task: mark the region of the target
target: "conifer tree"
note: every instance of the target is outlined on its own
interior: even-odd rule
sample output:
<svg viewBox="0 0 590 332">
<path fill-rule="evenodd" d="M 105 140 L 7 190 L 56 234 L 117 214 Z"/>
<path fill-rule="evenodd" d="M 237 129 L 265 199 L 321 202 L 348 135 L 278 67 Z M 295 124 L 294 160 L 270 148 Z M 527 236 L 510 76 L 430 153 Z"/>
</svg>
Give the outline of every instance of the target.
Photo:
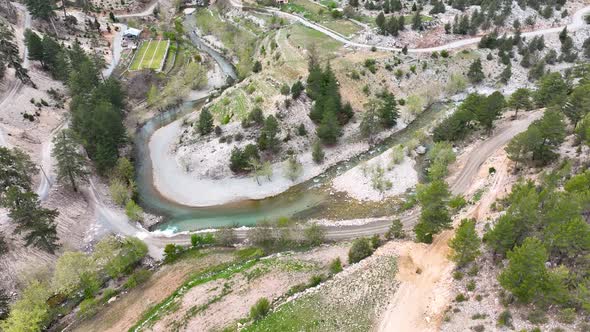
<svg viewBox="0 0 590 332">
<path fill-rule="evenodd" d="M 75 192 L 79 191 L 78 190 L 77 182 L 86 179 L 88 173 L 85 168 L 86 164 L 86 160 L 84 156 L 80 151 L 78 142 L 71 130 L 62 130 L 53 140 L 54 145 L 52 153 L 56 157 L 58 173 L 58 180 L 63 181 L 65 180 L 69 182 Z"/>
<path fill-rule="evenodd" d="M 451 259 L 456 262 L 459 267 L 465 266 L 467 264 L 474 261 L 480 253 L 481 240 L 479 238 L 475 229 L 475 220 L 463 219 L 456 231 L 454 238 L 449 242 L 449 246 L 453 251 L 451 255 Z"/>
<path fill-rule="evenodd" d="M 482 64 L 480 59 L 478 58 L 471 64 L 469 70 L 467 74 L 467 76 L 472 84 L 477 84 L 481 82 L 482 82 L 485 77 L 483 72 L 482 69 Z"/>
<path fill-rule="evenodd" d="M 200 113 L 199 117 L 198 128 L 200 134 L 202 135 L 206 135 L 212 132 L 213 130 L 213 117 L 209 110 L 207 109 L 203 109 Z"/>
<path fill-rule="evenodd" d="M 330 110 L 324 113 L 322 120 L 320 124 L 317 129 L 317 135 L 324 144 L 331 145 L 335 144 L 341 134 L 341 128 L 338 119 L 333 111 Z"/>
</svg>

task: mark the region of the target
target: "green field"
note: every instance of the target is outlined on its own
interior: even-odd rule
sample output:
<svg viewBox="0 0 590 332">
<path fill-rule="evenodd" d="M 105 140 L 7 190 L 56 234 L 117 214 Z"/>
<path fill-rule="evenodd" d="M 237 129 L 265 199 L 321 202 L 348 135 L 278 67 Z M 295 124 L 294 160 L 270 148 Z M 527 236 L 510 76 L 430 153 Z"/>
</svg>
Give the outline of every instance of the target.
<svg viewBox="0 0 590 332">
<path fill-rule="evenodd" d="M 137 52 L 129 69 L 132 70 L 151 69 L 158 70 L 161 68 L 166 56 L 169 45 L 169 40 L 152 40 L 143 42 Z"/>
</svg>

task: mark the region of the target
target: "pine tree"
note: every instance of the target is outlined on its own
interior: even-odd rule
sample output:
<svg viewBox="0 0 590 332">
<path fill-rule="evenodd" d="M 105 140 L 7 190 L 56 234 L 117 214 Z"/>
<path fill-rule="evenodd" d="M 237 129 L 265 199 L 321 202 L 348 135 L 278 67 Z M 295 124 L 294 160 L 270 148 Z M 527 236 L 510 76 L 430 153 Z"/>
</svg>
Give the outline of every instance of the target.
<svg viewBox="0 0 590 332">
<path fill-rule="evenodd" d="M 53 10 L 54 5 L 55 5 L 53 0 L 26 0 L 25 3 L 29 11 L 33 17 L 48 20 L 54 15 Z"/>
<path fill-rule="evenodd" d="M 341 130 L 339 122 L 336 116 L 335 112 L 330 110 L 324 113 L 322 120 L 317 130 L 317 135 L 324 144 L 332 145 L 336 143 L 340 135 L 341 137 Z"/>
<path fill-rule="evenodd" d="M 85 168 L 86 164 L 86 160 L 84 156 L 80 151 L 78 142 L 71 130 L 63 130 L 53 139 L 54 146 L 52 152 L 57 161 L 58 175 L 58 180 L 62 181 L 67 180 L 76 193 L 78 190 L 77 182 L 86 179 L 88 173 Z"/>
<path fill-rule="evenodd" d="M 384 12 L 380 12 L 376 18 L 376 20 L 375 22 L 380 31 L 381 34 L 385 34 L 386 29 L 385 28 L 385 17 L 383 13 Z"/>
<path fill-rule="evenodd" d="M 40 61 L 42 66 L 45 67 L 45 58 L 43 44 L 42 39 L 35 33 L 32 30 L 28 29 L 25 32 L 25 41 L 28 51 L 28 59 L 35 61 Z"/>
<path fill-rule="evenodd" d="M 442 180 L 436 180 L 426 185 L 420 185 L 417 190 L 417 199 L 422 209 L 419 221 L 414 230 L 416 234 L 417 241 L 427 243 L 431 243 L 434 235 L 438 233 L 442 230 L 449 227 L 452 221 L 448 212 L 447 203 L 450 195 L 447 184 Z"/>
<path fill-rule="evenodd" d="M 378 114 L 380 121 L 381 125 L 386 128 L 391 128 L 397 124 L 397 120 L 399 116 L 399 112 L 397 108 L 397 104 L 394 95 L 388 91 L 384 91 L 380 97 L 381 101 L 380 106 L 378 109 Z"/>
<path fill-rule="evenodd" d="M 485 77 L 485 76 L 482 70 L 482 64 L 480 59 L 478 58 L 471 64 L 467 75 L 469 79 L 472 84 L 477 84 L 483 81 Z"/>
<path fill-rule="evenodd" d="M 518 299 L 523 302 L 529 302 L 538 297 L 540 297 L 547 291 L 549 279 L 549 272 L 544 263 L 549 259 L 544 245 L 537 238 L 527 238 L 520 247 L 518 247 L 508 253 L 508 267 L 499 275 L 498 280 L 502 286 L 513 294 Z"/>
<path fill-rule="evenodd" d="M 394 36 L 398 36 L 399 32 L 398 31 L 398 22 L 396 17 L 392 15 L 388 21 L 386 25 L 387 31 L 390 34 Z"/>
<path fill-rule="evenodd" d="M 198 126 L 198 130 L 201 135 L 207 135 L 213 131 L 213 117 L 209 110 L 205 108 L 200 112 Z"/>
<path fill-rule="evenodd" d="M 9 187 L 14 187 L 19 188 L 24 191 L 30 191 L 32 184 L 31 176 L 37 174 L 39 170 L 27 154 L 16 148 L 13 149 L 9 149 L 5 147 L 0 147 L 0 205 L 3 205 L 2 197 L 6 192 Z"/>
<path fill-rule="evenodd" d="M 325 153 L 324 153 L 320 142 L 319 141 L 315 141 L 312 147 L 312 157 L 313 161 L 317 164 L 321 164 L 323 162 L 325 155 Z"/>
<path fill-rule="evenodd" d="M 359 126 L 360 133 L 362 137 L 367 138 L 371 141 L 372 135 L 376 133 L 376 129 L 378 125 L 379 121 L 377 113 L 375 107 L 375 102 L 369 103 L 367 110 L 364 113 L 361 122 Z"/>
<path fill-rule="evenodd" d="M 304 90 L 304 88 L 302 82 L 298 80 L 298 81 L 293 84 L 291 88 L 291 92 L 293 100 L 294 99 L 298 99 L 301 94 Z"/>
<path fill-rule="evenodd" d="M 415 30 L 421 30 L 422 28 L 422 20 L 421 15 L 419 11 L 418 12 L 417 10 L 412 19 L 412 29 Z"/>
<path fill-rule="evenodd" d="M 515 119 L 518 115 L 518 111 L 523 110 L 527 111 L 533 108 L 531 97 L 531 93 L 529 89 L 523 88 L 519 88 L 511 95 L 508 104 L 509 107 L 515 110 Z"/>
<path fill-rule="evenodd" d="M 55 218 L 59 215 L 59 211 L 42 208 L 36 194 L 30 191 L 23 192 L 20 188 L 12 185 L 7 191 L 3 199 L 2 205 L 9 209 L 9 216 L 16 225 L 15 232 L 17 234 L 25 233 L 25 246 L 32 245 L 53 254 L 55 250 L 59 247 L 55 222 Z"/>
<path fill-rule="evenodd" d="M 566 104 L 563 108 L 563 112 L 573 125 L 575 130 L 578 123 L 584 116 L 590 112 L 590 84 L 586 84 L 584 85 L 580 85 L 575 88 L 570 95 Z"/>
<path fill-rule="evenodd" d="M 474 261 L 480 253 L 481 240 L 479 238 L 475 229 L 475 220 L 471 219 L 472 220 L 463 219 L 455 234 L 454 238 L 449 243 L 449 247 L 454 250 L 451 255 L 451 259 L 456 262 L 459 267 L 465 266 L 467 264 Z"/>
<path fill-rule="evenodd" d="M 479 106 L 476 112 L 476 118 L 480 126 L 490 132 L 493 127 L 494 121 L 499 118 L 504 108 L 506 103 L 504 97 L 500 92 L 496 91 L 490 95 L 486 98 L 484 103 Z"/>
<path fill-rule="evenodd" d="M 554 72 L 555 73 L 550 73 L 542 77 L 537 84 L 537 90 L 534 96 L 535 102 L 540 106 L 549 107 L 554 106 L 560 107 L 565 104 L 567 99 L 568 85 L 563 79 L 560 73 Z"/>
<path fill-rule="evenodd" d="M 261 71 L 262 69 L 262 65 L 260 61 L 256 61 L 253 66 L 252 71 L 255 73 L 257 73 Z"/>
<path fill-rule="evenodd" d="M 510 63 L 508 63 L 500 75 L 500 80 L 503 84 L 507 84 L 509 81 L 512 75 L 512 71 L 511 69 L 512 67 Z"/>
<path fill-rule="evenodd" d="M 294 181 L 301 176 L 301 175 L 303 171 L 303 165 L 299 161 L 295 155 L 290 155 L 285 163 L 284 170 L 285 177 L 286 177 L 292 181 Z"/>
<path fill-rule="evenodd" d="M 25 84 L 29 84 L 31 82 L 27 69 L 23 68 L 21 64 L 22 60 L 20 55 L 19 48 L 14 39 L 14 30 L 10 27 L 4 21 L 0 20 L 0 80 L 4 77 L 7 67 L 15 69 L 15 75 L 19 80 Z"/>
<path fill-rule="evenodd" d="M 260 150 L 269 150 L 275 152 L 278 150 L 280 141 L 275 137 L 279 133 L 278 122 L 273 115 L 270 115 L 266 118 L 265 123 L 258 141 L 258 146 Z"/>
</svg>

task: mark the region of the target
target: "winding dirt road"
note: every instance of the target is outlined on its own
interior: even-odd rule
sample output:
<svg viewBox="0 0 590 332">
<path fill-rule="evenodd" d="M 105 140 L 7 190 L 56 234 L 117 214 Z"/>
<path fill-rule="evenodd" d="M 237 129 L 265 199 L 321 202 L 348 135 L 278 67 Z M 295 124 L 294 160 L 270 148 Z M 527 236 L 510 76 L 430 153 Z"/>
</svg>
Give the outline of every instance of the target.
<svg viewBox="0 0 590 332">
<path fill-rule="evenodd" d="M 260 8 L 256 8 L 244 6 L 237 0 L 230 0 L 231 4 L 236 8 L 240 8 L 270 13 L 290 20 L 298 22 L 305 26 L 322 33 L 329 37 L 349 46 L 366 49 L 375 47 L 376 49 L 386 51 L 401 51 L 401 48 L 375 45 L 359 43 L 351 41 L 343 35 L 316 23 L 310 21 L 298 15 L 289 13 L 270 7 Z M 544 29 L 522 33 L 522 36 L 538 36 L 560 32 L 566 26 L 569 31 L 575 31 L 587 26 L 584 17 L 590 13 L 590 6 L 586 6 L 575 13 L 572 17 L 572 23 L 564 26 Z M 430 53 L 432 52 L 459 48 L 479 43 L 482 37 L 475 37 L 473 38 L 463 39 L 442 45 L 433 47 L 408 49 L 408 53 Z"/>
</svg>

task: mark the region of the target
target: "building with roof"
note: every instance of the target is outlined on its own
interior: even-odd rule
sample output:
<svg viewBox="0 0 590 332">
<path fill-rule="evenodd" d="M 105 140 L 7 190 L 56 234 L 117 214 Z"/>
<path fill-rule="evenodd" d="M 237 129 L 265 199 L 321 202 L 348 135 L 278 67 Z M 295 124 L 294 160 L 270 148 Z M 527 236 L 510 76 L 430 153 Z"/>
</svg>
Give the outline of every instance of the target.
<svg viewBox="0 0 590 332">
<path fill-rule="evenodd" d="M 142 32 L 142 30 L 133 28 L 129 28 L 123 32 L 123 37 L 129 39 L 139 39 L 140 36 Z"/>
</svg>

